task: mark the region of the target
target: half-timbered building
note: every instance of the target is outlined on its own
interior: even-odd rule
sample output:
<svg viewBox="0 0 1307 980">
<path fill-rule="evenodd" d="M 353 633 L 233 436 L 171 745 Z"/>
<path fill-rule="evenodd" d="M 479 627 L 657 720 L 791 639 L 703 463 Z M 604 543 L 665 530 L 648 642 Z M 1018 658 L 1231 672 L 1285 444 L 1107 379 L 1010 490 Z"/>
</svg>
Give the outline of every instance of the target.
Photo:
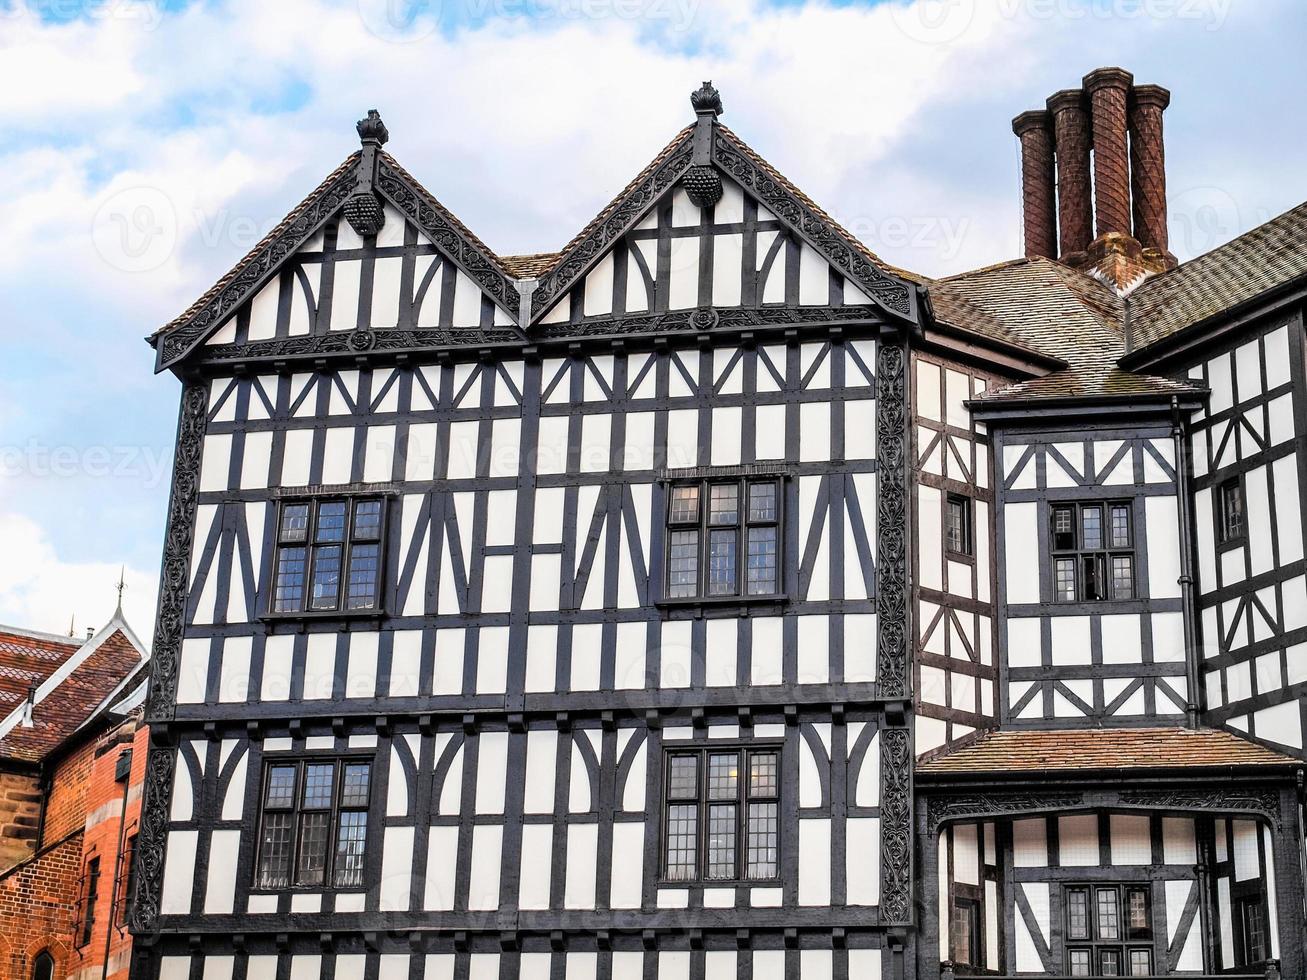
<svg viewBox="0 0 1307 980">
<path fill-rule="evenodd" d="M 184 387 L 147 717 L 152 735 L 133 907 L 140 977 L 215 980 L 855 980 L 862 977 L 1259 975 L 1302 972 L 1301 772 L 1307 600 L 1299 483 L 1303 452 L 1302 226 L 1293 213 L 1183 267 L 1168 255 L 1160 120 L 1167 93 L 1105 68 L 1014 123 L 1022 142 L 1027 258 L 939 281 L 889 268 L 720 122 L 722 100 L 708 83 L 691 97 L 695 118 L 558 254 L 503 257 L 479 240 L 385 150 L 389 134 L 375 111 L 357 125 L 362 144 L 237 266 L 151 342 Z"/>
</svg>

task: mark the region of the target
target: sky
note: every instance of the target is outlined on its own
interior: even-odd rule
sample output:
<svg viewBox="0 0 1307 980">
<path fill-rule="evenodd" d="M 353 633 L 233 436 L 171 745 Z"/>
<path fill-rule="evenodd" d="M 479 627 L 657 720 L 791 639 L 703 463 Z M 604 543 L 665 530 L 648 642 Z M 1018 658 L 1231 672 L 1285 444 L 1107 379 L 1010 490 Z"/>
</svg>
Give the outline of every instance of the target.
<svg viewBox="0 0 1307 980">
<path fill-rule="evenodd" d="M 264 0 L 0 0 L 0 338 L 0 623 L 63 633 L 100 626 L 112 614 L 120 568 L 125 576 L 124 612 L 140 636 L 151 636 L 179 391 L 175 377 L 153 374 L 153 352 L 142 339 L 202 294 L 358 144 L 353 122 L 375 106 L 391 131 L 389 151 L 498 253 L 556 251 L 692 117 L 687 94 L 710 78 L 723 94 L 724 122 L 892 265 L 933 276 L 957 272 L 1020 254 L 1018 148 L 1009 120 L 1100 65 L 1119 65 L 1174 92 L 1166 127 L 1172 248 L 1182 260 L 1201 253 L 1307 199 L 1307 129 L 1284 106 L 1307 86 L 1307 4 L 1292 0 Z"/>
</svg>

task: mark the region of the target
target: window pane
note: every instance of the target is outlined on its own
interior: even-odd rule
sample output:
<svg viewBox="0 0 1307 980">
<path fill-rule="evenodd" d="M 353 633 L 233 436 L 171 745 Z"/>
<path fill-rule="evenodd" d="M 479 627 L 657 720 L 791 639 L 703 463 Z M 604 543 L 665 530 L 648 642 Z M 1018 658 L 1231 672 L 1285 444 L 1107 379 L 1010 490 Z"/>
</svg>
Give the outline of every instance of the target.
<svg viewBox="0 0 1307 980">
<path fill-rule="evenodd" d="M 673 799 L 693 799 L 697 797 L 698 756 L 693 755 L 672 755 L 669 760 L 669 775 L 668 798 Z"/>
<path fill-rule="evenodd" d="M 1087 550 L 1097 550 L 1103 547 L 1102 511 L 1100 507 L 1094 506 L 1082 508 L 1082 547 Z"/>
<path fill-rule="evenodd" d="M 1111 507 L 1111 528 L 1110 535 L 1112 548 L 1124 548 L 1130 546 L 1130 512 L 1129 507 L 1121 505 Z"/>
<path fill-rule="evenodd" d="M 286 888 L 289 884 L 293 816 L 290 812 L 265 813 L 263 822 L 258 880 L 258 887 L 268 889 Z"/>
<path fill-rule="evenodd" d="M 1101 556 L 1091 555 L 1083 557 L 1081 570 L 1082 578 L 1083 597 L 1087 600 L 1100 600 L 1106 598 L 1105 585 L 1103 578 L 1103 562 Z"/>
<path fill-rule="evenodd" d="M 1130 951 L 1130 976 L 1137 977 L 1146 977 L 1152 975 L 1151 953 L 1147 950 L 1136 949 Z"/>
<path fill-rule="evenodd" d="M 317 547 L 314 552 L 313 561 L 310 610 L 334 610 L 338 605 L 342 552 L 342 548 L 338 544 Z"/>
<path fill-rule="evenodd" d="M 668 807 L 666 846 L 667 850 L 666 875 L 669 880 L 691 880 L 696 877 L 697 869 L 696 853 L 697 847 L 697 804 L 675 804 Z"/>
<path fill-rule="evenodd" d="M 331 815 L 329 811 L 314 811 L 302 815 L 296 881 L 300 885 L 322 885 L 324 881 L 324 874 Z"/>
<path fill-rule="evenodd" d="M 776 797 L 778 788 L 777 755 L 771 752 L 755 752 L 750 754 L 750 779 L 749 796 L 754 797 Z"/>
<path fill-rule="evenodd" d="M 682 486 L 672 488 L 671 494 L 670 521 L 674 523 L 699 523 L 699 486 Z"/>
<path fill-rule="evenodd" d="M 377 593 L 379 562 L 379 544 L 355 544 L 350 553 L 346 609 L 368 609 L 377 605 Z"/>
<path fill-rule="evenodd" d="M 1091 952 L 1086 949 L 1076 949 L 1068 951 L 1068 973 L 1074 977 L 1086 977 L 1091 976 Z"/>
<path fill-rule="evenodd" d="M 368 803 L 369 791 L 369 765 L 360 763 L 349 763 L 344 765 L 344 773 L 340 806 L 345 807 L 366 807 Z"/>
<path fill-rule="evenodd" d="M 739 754 L 733 752 L 728 754 L 714 754 L 709 756 L 708 765 L 708 799 L 713 800 L 734 800 L 738 798 L 739 786 Z"/>
<path fill-rule="evenodd" d="M 749 491 L 749 521 L 754 522 L 774 522 L 777 516 L 776 503 L 776 484 L 771 482 L 750 484 Z"/>
<path fill-rule="evenodd" d="M 334 869 L 334 881 L 337 886 L 355 887 L 361 885 L 363 880 L 363 861 L 365 848 L 367 815 L 364 810 L 341 813 L 338 831 Z"/>
<path fill-rule="evenodd" d="M 318 542 L 330 542 L 343 541 L 345 538 L 347 511 L 346 501 L 327 501 L 319 504 L 314 540 Z"/>
<path fill-rule="evenodd" d="M 699 536 L 697 530 L 674 531 L 670 536 L 669 553 L 669 596 L 674 598 L 679 597 L 694 597 L 697 593 Z"/>
<path fill-rule="evenodd" d="M 728 484 L 713 484 L 710 488 L 709 511 L 709 523 L 715 525 L 731 525 L 739 523 L 739 485 L 735 483 Z"/>
<path fill-rule="evenodd" d="M 1084 940 L 1089 938 L 1088 899 L 1088 892 L 1082 889 L 1075 889 L 1067 891 L 1068 938 L 1074 940 Z"/>
<path fill-rule="evenodd" d="M 1242 536 L 1243 530 L 1243 500 L 1241 484 L 1236 479 L 1223 485 L 1221 492 L 1222 531 L 1224 540 L 1230 540 Z"/>
<path fill-rule="evenodd" d="M 963 903 L 954 906 L 953 925 L 953 941 L 954 961 L 966 965 L 973 965 L 971 953 L 973 941 L 973 925 L 971 908 Z"/>
<path fill-rule="evenodd" d="M 1055 599 L 1063 601 L 1074 601 L 1076 597 L 1075 559 L 1064 558 L 1055 560 Z"/>
<path fill-rule="evenodd" d="M 1132 888 L 1127 893 L 1127 925 L 1131 939 L 1148 938 L 1151 932 L 1151 926 L 1148 913 L 1148 895 L 1146 889 Z"/>
<path fill-rule="evenodd" d="M 778 806 L 775 802 L 749 803 L 747 810 L 746 877 L 753 879 L 774 878 L 778 872 Z"/>
<path fill-rule="evenodd" d="M 777 529 L 773 527 L 756 527 L 748 529 L 748 538 L 747 593 L 751 595 L 769 595 L 777 592 L 777 544 L 776 539 Z"/>
<path fill-rule="evenodd" d="M 1127 599 L 1133 597 L 1133 567 L 1132 558 L 1127 556 L 1116 556 L 1111 559 L 1112 575 L 1112 596 L 1116 599 Z"/>
<path fill-rule="evenodd" d="M 296 503 L 283 506 L 280 530 L 280 541 L 285 542 L 306 542 L 308 522 L 309 508 L 308 503 Z"/>
<path fill-rule="evenodd" d="M 957 498 L 950 497 L 947 502 L 946 542 L 948 550 L 958 553 L 967 553 L 967 544 L 965 502 Z"/>
<path fill-rule="evenodd" d="M 731 595 L 737 592 L 737 552 L 738 532 L 733 529 L 717 529 L 710 531 L 706 590 L 708 595 Z"/>
<path fill-rule="evenodd" d="M 1100 950 L 1100 975 L 1104 977 L 1121 977 L 1121 954 L 1119 950 L 1106 950 Z"/>
<path fill-rule="evenodd" d="M 366 500 L 355 503 L 355 516 L 353 536 L 355 540 L 376 540 L 380 537 L 381 517 L 381 500 Z"/>
<path fill-rule="evenodd" d="M 1064 508 L 1054 509 L 1053 530 L 1054 541 L 1053 546 L 1055 550 L 1075 550 L 1075 540 L 1074 515 L 1073 508 Z"/>
<path fill-rule="evenodd" d="M 269 771 L 267 793 L 265 801 L 265 808 L 272 809 L 283 809 L 291 807 L 294 801 L 294 788 L 296 773 L 296 766 L 274 766 Z"/>
<path fill-rule="evenodd" d="M 1259 899 L 1254 898 L 1243 901 L 1244 913 L 1245 935 L 1247 957 L 1246 962 L 1249 964 L 1262 962 L 1267 958 L 1268 952 L 1265 914 L 1264 907 Z"/>
<path fill-rule="evenodd" d="M 307 553 L 305 547 L 281 547 L 278 552 L 278 561 L 274 591 L 274 612 L 292 612 L 301 610 L 303 603 Z"/>
<path fill-rule="evenodd" d="M 307 765 L 305 773 L 303 798 L 301 806 L 304 809 L 316 809 L 329 808 L 332 802 L 335 767 L 333 763 Z"/>
<path fill-rule="evenodd" d="M 1120 938 L 1120 928 L 1118 898 L 1116 889 L 1098 889 L 1096 897 L 1097 903 L 1097 910 L 1098 940 L 1115 940 Z"/>
<path fill-rule="evenodd" d="M 735 865 L 737 822 L 737 806 L 732 804 L 714 804 L 709 807 L 708 822 L 708 834 L 706 877 L 710 879 L 727 879 L 735 877 Z"/>
</svg>

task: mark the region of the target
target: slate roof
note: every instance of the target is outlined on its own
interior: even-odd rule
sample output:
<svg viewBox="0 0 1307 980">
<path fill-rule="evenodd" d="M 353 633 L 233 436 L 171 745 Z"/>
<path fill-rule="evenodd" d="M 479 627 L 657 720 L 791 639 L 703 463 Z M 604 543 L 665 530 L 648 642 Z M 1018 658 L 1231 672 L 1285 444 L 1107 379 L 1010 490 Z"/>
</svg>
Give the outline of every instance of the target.
<svg viewBox="0 0 1307 980">
<path fill-rule="evenodd" d="M 987 733 L 978 740 L 916 766 L 919 775 L 943 777 L 1027 772 L 1031 773 L 1088 771 L 1287 766 L 1301 764 L 1295 759 L 1222 730 L 1169 728 L 1078 729 L 1072 730 L 1010 730 Z"/>
<path fill-rule="evenodd" d="M 1127 397 L 1194 392 L 1193 386 L 1164 377 L 1126 371 L 1116 365 L 1124 350 L 1124 305 L 1115 290 L 1092 276 L 1045 258 L 1022 258 L 949 277 L 939 282 L 979 309 L 1024 346 L 1060 359 L 1068 366 L 1041 377 L 995 389 L 983 396 L 982 401 L 1009 401 L 1038 398 Z M 931 297 L 939 315 L 936 287 L 931 286 Z"/>
<path fill-rule="evenodd" d="M 6 658 L 18 672 L 25 668 L 44 674 L 37 684 L 37 701 L 31 712 L 31 724 L 10 722 L 23 712 L 29 688 L 25 683 L 19 697 L 4 702 L 0 725 L 0 759 L 32 763 L 39 762 L 85 724 L 123 684 L 141 673 L 146 662 L 139 645 L 126 626 L 115 621 L 85 642 L 72 641 L 57 651 L 40 645 L 21 647 L 12 640 L 13 634 L 0 632 L 5 646 L 13 648 Z"/>
<path fill-rule="evenodd" d="M 1168 272 L 1147 281 L 1131 295 L 1131 331 L 1136 351 L 1160 342 L 1189 327 L 1229 311 L 1270 290 L 1307 276 L 1307 201 L 1256 228 Z"/>
</svg>

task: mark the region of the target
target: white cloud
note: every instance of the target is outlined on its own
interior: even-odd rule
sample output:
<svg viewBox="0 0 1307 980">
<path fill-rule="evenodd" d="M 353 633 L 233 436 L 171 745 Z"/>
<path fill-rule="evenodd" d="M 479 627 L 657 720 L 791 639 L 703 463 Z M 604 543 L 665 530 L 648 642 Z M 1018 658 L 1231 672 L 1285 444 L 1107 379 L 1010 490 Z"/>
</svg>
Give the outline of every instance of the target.
<svg viewBox="0 0 1307 980">
<path fill-rule="evenodd" d="M 117 601 L 116 585 L 121 567 L 112 563 L 67 561 L 59 555 L 41 527 L 26 517 L 12 513 L 0 513 L 0 536 L 6 561 L 0 563 L 0 623 L 24 628 L 64 634 L 72 622 L 79 636 L 89 629 L 97 629 L 112 617 Z M 123 616 L 148 646 L 154 625 L 157 576 L 129 566 L 122 570 L 126 587 L 123 594 Z"/>
</svg>

